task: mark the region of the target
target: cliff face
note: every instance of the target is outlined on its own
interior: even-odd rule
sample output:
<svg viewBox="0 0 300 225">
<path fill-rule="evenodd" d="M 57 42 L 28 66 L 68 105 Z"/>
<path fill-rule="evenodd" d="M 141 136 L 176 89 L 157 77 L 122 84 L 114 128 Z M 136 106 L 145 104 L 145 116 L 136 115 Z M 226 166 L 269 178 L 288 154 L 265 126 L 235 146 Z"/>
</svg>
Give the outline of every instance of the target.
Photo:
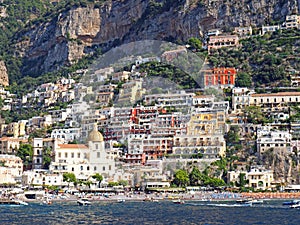
<svg viewBox="0 0 300 225">
<path fill-rule="evenodd" d="M 86 7 L 73 8 L 58 15 L 50 21 L 33 27 L 20 37 L 16 47 L 18 54 L 23 57 L 24 61 L 22 70 L 24 74 L 28 74 L 37 75 L 42 72 L 52 71 L 64 65 L 68 65 L 87 54 L 89 54 L 99 47 L 106 48 L 133 41 L 147 39 L 179 41 L 186 40 L 191 37 L 198 37 L 208 29 L 213 28 L 229 29 L 235 26 L 260 26 L 274 20 L 283 20 L 287 14 L 291 14 L 297 12 L 294 0 L 238 0 L 234 1 L 226 0 L 186 0 L 168 1 L 140 0 L 114 0 L 112 1 L 107 1 L 100 7 L 94 7 L 94 5 L 89 5 Z"/>
<path fill-rule="evenodd" d="M 5 65 L 4 61 L 0 61 L 0 85 L 7 86 L 9 85 L 7 70 Z"/>
</svg>

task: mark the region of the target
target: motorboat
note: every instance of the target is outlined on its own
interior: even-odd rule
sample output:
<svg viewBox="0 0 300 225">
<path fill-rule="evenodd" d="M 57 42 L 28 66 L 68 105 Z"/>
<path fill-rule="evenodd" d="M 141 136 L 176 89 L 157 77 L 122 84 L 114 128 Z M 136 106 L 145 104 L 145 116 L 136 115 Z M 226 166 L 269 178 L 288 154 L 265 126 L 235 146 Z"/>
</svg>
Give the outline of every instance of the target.
<svg viewBox="0 0 300 225">
<path fill-rule="evenodd" d="M 300 208 L 300 200 L 291 200 L 293 201 L 285 202 L 284 201 L 283 205 L 287 205 L 291 208 Z"/>
<path fill-rule="evenodd" d="M 263 202 L 263 200 L 255 199 L 247 201 L 244 203 L 248 204 L 246 203 L 257 204 L 262 204 Z"/>
<path fill-rule="evenodd" d="M 117 199 L 118 204 L 119 203 L 121 203 L 125 202 L 125 199 Z"/>
<path fill-rule="evenodd" d="M 184 204 L 185 202 L 184 201 L 180 199 L 177 199 L 172 201 L 174 204 Z"/>
<path fill-rule="evenodd" d="M 23 201 L 19 199 L 0 199 L 0 205 L 8 205 L 15 206 L 28 205 L 28 203 Z"/>
<path fill-rule="evenodd" d="M 300 204 L 300 200 L 290 200 L 292 201 L 285 202 L 284 201 L 282 205 L 293 206 L 291 205 L 296 205 Z"/>
<path fill-rule="evenodd" d="M 27 205 L 25 206 L 30 205 L 28 203 L 20 199 L 14 199 L 13 201 L 20 205 Z"/>
<path fill-rule="evenodd" d="M 82 198 L 78 200 L 77 201 L 78 205 L 82 206 L 91 205 L 91 202 L 86 198 Z"/>
</svg>

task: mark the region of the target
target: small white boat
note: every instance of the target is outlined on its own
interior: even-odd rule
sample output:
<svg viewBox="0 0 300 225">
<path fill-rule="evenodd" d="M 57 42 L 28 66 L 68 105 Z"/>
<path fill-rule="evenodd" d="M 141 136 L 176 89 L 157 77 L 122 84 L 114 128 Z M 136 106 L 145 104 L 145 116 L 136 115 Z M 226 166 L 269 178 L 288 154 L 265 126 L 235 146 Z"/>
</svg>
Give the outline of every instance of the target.
<svg viewBox="0 0 300 225">
<path fill-rule="evenodd" d="M 82 206 L 91 205 L 91 203 L 88 199 L 84 198 L 77 200 L 78 205 Z"/>
<path fill-rule="evenodd" d="M 300 204 L 294 204 L 289 206 L 291 207 L 289 208 L 300 208 Z"/>
<path fill-rule="evenodd" d="M 25 206 L 30 205 L 28 203 L 19 199 L 14 199 L 14 203 L 15 202 L 20 205 L 27 205 Z"/>
<path fill-rule="evenodd" d="M 244 203 L 258 204 L 263 204 L 263 200 L 254 199 L 252 200 L 247 201 Z"/>
<path fill-rule="evenodd" d="M 120 203 L 126 202 L 125 201 L 125 199 L 118 199 L 117 202 Z"/>
</svg>

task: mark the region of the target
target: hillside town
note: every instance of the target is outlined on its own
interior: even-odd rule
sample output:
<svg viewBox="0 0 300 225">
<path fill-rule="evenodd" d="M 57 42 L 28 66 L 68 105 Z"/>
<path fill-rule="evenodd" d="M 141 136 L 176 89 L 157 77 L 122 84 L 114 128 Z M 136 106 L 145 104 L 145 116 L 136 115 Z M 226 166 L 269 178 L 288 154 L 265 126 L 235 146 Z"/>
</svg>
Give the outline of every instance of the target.
<svg viewBox="0 0 300 225">
<path fill-rule="evenodd" d="M 0 88 L 1 110 L 9 112 L 22 110 L 44 109 L 40 115 L 17 121 L 6 121 L 6 117 L 0 120 L 0 187 L 75 187 L 81 190 L 104 190 L 109 186 L 133 187 L 142 190 L 160 190 L 174 187 L 174 176 L 178 170 L 186 170 L 190 172 L 196 166 L 208 176 L 223 180 L 219 186 L 252 190 L 300 190 L 299 170 L 300 134 L 300 121 L 298 103 L 300 99 L 300 92 L 288 90 L 274 92 L 258 93 L 254 88 L 236 87 L 237 69 L 233 67 L 214 67 L 201 70 L 201 88 L 194 90 L 149 91 L 143 84 L 148 75 L 138 70 L 141 64 L 153 61 L 160 62 L 168 62 L 189 51 L 187 46 L 176 49 L 165 51 L 160 56 L 152 57 L 137 56 L 129 71 L 117 70 L 112 66 L 95 70 L 92 75 L 93 81 L 86 83 L 89 70 L 76 70 L 76 76 L 81 76 L 85 82 L 78 81 L 72 76 L 58 78 L 56 82 L 39 85 L 35 90 L 20 97 L 8 91 L 4 85 Z M 252 35 L 252 27 L 237 27 L 234 34 L 227 34 L 217 29 L 209 30 L 205 36 L 207 41 L 202 47 L 212 54 L 214 49 L 226 47 L 237 47 L 241 45 L 239 40 Z M 282 29 L 300 29 L 300 15 L 290 15 L 282 25 L 262 26 L 260 35 Z M 294 71 L 290 86 L 299 87 L 299 71 Z M 226 157 L 229 167 L 224 178 L 225 169 L 219 165 Z M 69 179 L 65 174 L 74 174 L 75 180 Z M 215 186 L 212 184 L 203 184 L 199 182 L 196 186 Z M 100 184 L 97 175 L 101 175 L 103 179 Z"/>
</svg>

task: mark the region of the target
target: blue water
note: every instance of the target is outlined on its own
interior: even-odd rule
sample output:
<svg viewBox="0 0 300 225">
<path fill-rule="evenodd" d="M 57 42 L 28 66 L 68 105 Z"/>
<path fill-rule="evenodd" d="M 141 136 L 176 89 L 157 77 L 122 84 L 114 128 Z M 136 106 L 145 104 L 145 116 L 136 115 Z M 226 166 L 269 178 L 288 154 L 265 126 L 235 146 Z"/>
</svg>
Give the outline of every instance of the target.
<svg viewBox="0 0 300 225">
<path fill-rule="evenodd" d="M 46 224 L 150 224 L 203 224 L 207 225 L 226 224 L 265 224 L 272 225 L 277 224 L 300 225 L 300 209 L 291 209 L 282 205 L 282 201 L 266 201 L 261 205 L 255 205 L 251 207 L 239 206 L 232 202 L 193 202 L 187 201 L 183 204 L 179 205 L 175 204 L 170 201 L 163 201 L 161 202 L 126 202 L 122 203 L 98 202 L 92 202 L 92 206 L 77 206 L 77 202 L 55 202 L 51 205 L 41 205 L 37 203 L 31 203 L 27 206 L 0 206 L 0 224 L 29 224 L 33 225 Z"/>
</svg>

